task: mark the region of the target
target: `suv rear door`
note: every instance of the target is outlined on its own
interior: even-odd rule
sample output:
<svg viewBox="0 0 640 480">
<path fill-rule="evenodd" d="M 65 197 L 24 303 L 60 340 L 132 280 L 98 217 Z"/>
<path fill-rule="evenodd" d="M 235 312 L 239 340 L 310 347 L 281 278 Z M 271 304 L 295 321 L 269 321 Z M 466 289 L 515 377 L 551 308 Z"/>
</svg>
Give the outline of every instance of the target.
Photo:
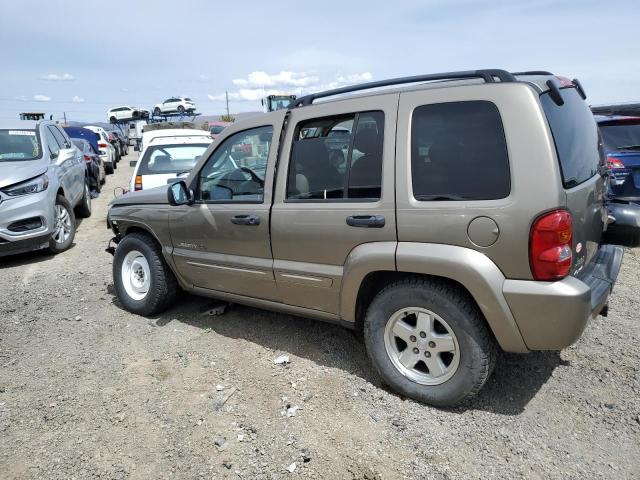
<svg viewBox="0 0 640 480">
<path fill-rule="evenodd" d="M 360 245 L 372 242 L 396 242 L 394 179 L 395 140 L 398 94 L 386 94 L 372 97 L 317 104 L 292 109 L 279 161 L 271 220 L 271 237 L 274 260 L 274 269 L 280 302 L 337 315 L 344 266 L 351 252 Z M 393 259 L 390 269 L 396 268 Z"/>
<path fill-rule="evenodd" d="M 555 145 L 565 191 L 567 209 L 572 213 L 573 231 L 573 263 L 571 271 L 574 275 L 586 265 L 597 251 L 602 237 L 607 215 L 605 203 L 606 179 L 598 173 L 600 166 L 604 167 L 604 155 L 595 120 L 587 104 L 573 87 L 559 89 L 564 103 L 558 106 L 548 93 L 541 94 L 540 100 L 549 124 Z"/>
</svg>

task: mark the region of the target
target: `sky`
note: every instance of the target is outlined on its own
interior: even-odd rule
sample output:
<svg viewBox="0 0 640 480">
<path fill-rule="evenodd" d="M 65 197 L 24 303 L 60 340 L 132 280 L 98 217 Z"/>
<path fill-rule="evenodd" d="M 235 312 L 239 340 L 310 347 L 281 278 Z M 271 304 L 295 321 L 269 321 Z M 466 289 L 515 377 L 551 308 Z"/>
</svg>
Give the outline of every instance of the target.
<svg viewBox="0 0 640 480">
<path fill-rule="evenodd" d="M 137 0 L 98 2 L 88 0 L 2 1 L 0 10 L 0 120 L 15 119 L 20 111 L 39 111 L 77 121 L 106 120 L 106 109 L 127 104 L 149 109 L 171 96 L 190 96 L 204 115 L 225 113 L 225 92 L 229 93 L 231 112 L 260 111 L 260 97 L 272 93 L 301 94 L 364 81 L 409 75 L 484 68 L 503 68 L 511 71 L 546 70 L 581 81 L 592 105 L 640 100 L 640 60 L 638 35 L 640 1 L 592 1 L 534 0 L 508 1 L 459 0 L 333 1 L 312 2 L 292 1 Z"/>
</svg>

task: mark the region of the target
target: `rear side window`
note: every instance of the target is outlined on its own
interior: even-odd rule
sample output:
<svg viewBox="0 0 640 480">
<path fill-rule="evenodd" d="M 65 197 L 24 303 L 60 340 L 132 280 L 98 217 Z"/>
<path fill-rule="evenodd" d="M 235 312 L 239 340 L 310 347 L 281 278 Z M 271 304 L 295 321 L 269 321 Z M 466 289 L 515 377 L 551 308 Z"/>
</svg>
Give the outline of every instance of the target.
<svg viewBox="0 0 640 480">
<path fill-rule="evenodd" d="M 59 129 L 53 126 L 49 126 L 48 128 L 51 132 L 55 138 L 60 148 L 67 148 L 68 146 L 67 140 L 66 140 L 64 136 L 60 131 Z"/>
<path fill-rule="evenodd" d="M 597 127 L 593 114 L 574 88 L 559 89 L 565 104 L 559 106 L 551 98 L 548 93 L 542 94 L 540 98 L 545 113 L 553 136 L 560 164 L 564 187 L 571 188 L 593 177 L 598 171 L 598 166 L 600 162 L 599 140 Z"/>
<path fill-rule="evenodd" d="M 287 200 L 323 200 L 332 201 L 348 199 L 357 199 L 361 201 L 374 201 L 380 199 L 381 190 L 384 126 L 384 113 L 379 111 L 375 111 L 330 117 L 325 117 L 300 123 L 296 129 L 289 168 L 287 190 Z"/>
<path fill-rule="evenodd" d="M 497 108 L 493 103 L 486 101 L 469 101 L 418 106 L 412 115 L 411 145 L 411 164 L 413 193 L 415 198 L 420 201 L 455 200 L 487 200 L 504 198 L 510 194 L 510 169 L 503 125 Z"/>
</svg>

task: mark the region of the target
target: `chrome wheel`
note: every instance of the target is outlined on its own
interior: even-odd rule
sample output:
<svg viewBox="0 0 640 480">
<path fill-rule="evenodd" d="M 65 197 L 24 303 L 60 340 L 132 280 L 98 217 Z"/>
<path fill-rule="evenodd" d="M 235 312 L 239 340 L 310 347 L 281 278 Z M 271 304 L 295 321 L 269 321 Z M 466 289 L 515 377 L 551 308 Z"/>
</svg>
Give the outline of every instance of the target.
<svg viewBox="0 0 640 480">
<path fill-rule="evenodd" d="M 146 257 L 140 252 L 136 250 L 132 250 L 126 254 L 121 267 L 121 279 L 126 292 L 133 300 L 142 300 L 147 294 L 150 288 L 150 268 Z"/>
<path fill-rule="evenodd" d="M 456 337 L 452 329 L 441 317 L 430 311 L 419 307 L 411 307 L 399 310 L 392 315 L 386 325 L 384 339 L 386 352 L 396 369 L 405 377 L 419 384 L 426 385 L 439 385 L 450 379 L 455 373 L 459 365 L 460 357 L 460 351 Z"/>
<path fill-rule="evenodd" d="M 53 236 L 54 241 L 59 244 L 65 243 L 71 235 L 72 229 L 72 223 L 71 216 L 69 212 L 64 205 L 58 204 L 55 207 L 56 214 L 55 225 Z"/>
</svg>

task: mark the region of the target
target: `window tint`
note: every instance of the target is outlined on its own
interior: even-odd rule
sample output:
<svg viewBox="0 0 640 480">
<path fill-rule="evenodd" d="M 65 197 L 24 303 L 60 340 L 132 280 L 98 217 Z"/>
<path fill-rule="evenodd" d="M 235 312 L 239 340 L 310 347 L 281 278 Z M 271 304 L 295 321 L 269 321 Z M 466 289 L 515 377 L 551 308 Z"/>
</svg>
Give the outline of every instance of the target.
<svg viewBox="0 0 640 480">
<path fill-rule="evenodd" d="M 640 143 L 640 123 L 637 119 L 628 121 L 621 121 L 617 123 L 613 121 L 606 123 L 600 123 L 600 128 L 607 150 L 638 150 Z"/>
<path fill-rule="evenodd" d="M 272 126 L 264 126 L 237 133 L 226 139 L 222 144 L 217 147 L 200 172 L 198 191 L 198 198 L 203 201 L 252 202 L 262 203 L 264 192 L 264 182 L 273 132 Z"/>
<path fill-rule="evenodd" d="M 62 134 L 59 129 L 53 126 L 49 126 L 48 128 L 51 132 L 55 138 L 60 148 L 67 148 L 68 146 L 67 140 L 65 138 Z"/>
<path fill-rule="evenodd" d="M 418 200 L 483 200 L 504 198 L 510 194 L 510 172 L 504 130 L 497 107 L 489 101 L 469 101 L 426 105 L 415 108 L 412 118 L 411 141 L 411 163 L 413 195 Z"/>
<path fill-rule="evenodd" d="M 328 117 L 301 122 L 297 128 L 292 149 L 288 175 L 287 198 L 295 200 L 379 199 L 381 194 L 382 158 L 382 150 L 384 131 L 384 114 L 380 112 L 364 112 L 344 116 Z"/>
<path fill-rule="evenodd" d="M 564 186 L 570 188 L 579 184 L 594 176 L 597 172 L 600 161 L 599 141 L 597 127 L 593 114 L 574 88 L 559 89 L 565 104 L 559 106 L 552 100 L 548 93 L 541 95 L 540 99 L 551 129 L 560 163 Z"/>
</svg>

